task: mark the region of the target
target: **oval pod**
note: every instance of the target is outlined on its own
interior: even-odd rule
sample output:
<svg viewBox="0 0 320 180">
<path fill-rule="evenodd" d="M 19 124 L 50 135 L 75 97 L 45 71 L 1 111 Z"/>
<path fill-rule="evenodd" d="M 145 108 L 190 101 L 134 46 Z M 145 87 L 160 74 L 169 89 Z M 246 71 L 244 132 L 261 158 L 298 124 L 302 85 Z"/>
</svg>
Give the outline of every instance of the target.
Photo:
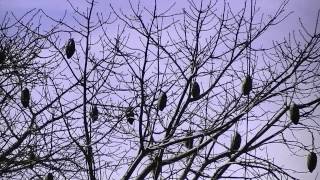
<svg viewBox="0 0 320 180">
<path fill-rule="evenodd" d="M 46 180 L 53 180 L 53 174 L 52 173 L 48 173 L 46 177 Z"/>
<path fill-rule="evenodd" d="M 68 41 L 66 48 L 66 55 L 69 60 L 73 55 L 75 52 L 75 44 L 74 39 L 70 38 Z"/>
<path fill-rule="evenodd" d="M 200 95 L 200 88 L 199 84 L 195 81 L 192 86 L 191 93 L 191 95 L 195 98 L 199 97 Z"/>
<path fill-rule="evenodd" d="M 189 138 L 189 139 L 185 141 L 185 145 L 188 149 L 192 149 L 193 147 L 193 138 Z M 193 134 L 191 130 L 192 129 L 189 129 L 186 136 L 187 137 L 193 136 Z"/>
<path fill-rule="evenodd" d="M 299 109 L 295 103 L 293 103 L 290 107 L 290 119 L 294 124 L 298 124 L 299 122 L 300 116 Z"/>
<path fill-rule="evenodd" d="M 239 149 L 241 145 L 241 137 L 239 133 L 237 131 L 232 138 L 230 148 L 231 153 L 234 153 L 239 150 Z"/>
<path fill-rule="evenodd" d="M 158 109 L 161 111 L 163 111 L 166 106 L 167 100 L 167 96 L 165 92 L 162 92 L 160 97 L 158 101 Z"/>
<path fill-rule="evenodd" d="M 133 108 L 132 107 L 128 107 L 126 110 L 125 115 L 127 119 L 128 122 L 132 125 L 134 121 L 134 115 Z"/>
<path fill-rule="evenodd" d="M 252 89 L 252 80 L 251 76 L 248 75 L 243 82 L 242 87 L 242 91 L 243 95 L 249 95 L 249 94 Z"/>
<path fill-rule="evenodd" d="M 97 121 L 99 113 L 98 109 L 96 105 L 95 104 L 92 108 L 91 113 L 91 117 L 94 123 L 95 120 L 96 121 Z"/>
<path fill-rule="evenodd" d="M 0 50 L 0 64 L 3 64 L 5 61 L 6 55 L 4 50 Z"/>
<path fill-rule="evenodd" d="M 153 170 L 154 180 L 157 180 L 162 170 L 162 165 L 161 167 L 162 160 L 157 154 L 154 160 L 155 162 L 155 163 L 153 167 Z"/>
<path fill-rule="evenodd" d="M 309 172 L 314 172 L 312 171 L 316 168 L 317 162 L 317 157 L 316 153 L 312 152 L 311 151 L 308 155 L 307 160 L 307 165 Z"/>
<path fill-rule="evenodd" d="M 35 162 L 37 159 L 37 157 L 35 153 L 35 150 L 31 145 L 28 153 L 29 155 L 29 161 L 31 161 L 31 163 Z"/>
<path fill-rule="evenodd" d="M 26 88 L 22 90 L 21 95 L 21 103 L 25 109 L 26 108 L 29 106 L 30 97 L 30 93 L 28 89 Z"/>
</svg>

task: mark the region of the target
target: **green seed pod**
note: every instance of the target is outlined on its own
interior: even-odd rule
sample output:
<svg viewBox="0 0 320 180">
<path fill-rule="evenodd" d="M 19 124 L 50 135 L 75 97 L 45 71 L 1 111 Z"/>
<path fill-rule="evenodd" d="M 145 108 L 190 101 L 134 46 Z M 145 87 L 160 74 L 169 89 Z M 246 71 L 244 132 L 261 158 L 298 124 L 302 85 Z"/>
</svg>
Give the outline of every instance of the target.
<svg viewBox="0 0 320 180">
<path fill-rule="evenodd" d="M 91 113 L 90 114 L 93 122 L 97 121 L 99 113 L 98 109 L 96 105 L 95 104 L 92 108 Z"/>
<path fill-rule="evenodd" d="M 188 149 L 192 149 L 193 147 L 193 138 L 191 138 L 185 141 L 185 145 Z M 191 129 L 189 129 L 187 133 L 186 137 L 189 137 L 193 136 L 193 133 Z"/>
<path fill-rule="evenodd" d="M 307 165 L 309 172 L 314 172 L 312 171 L 316 168 L 317 162 L 317 157 L 316 153 L 312 152 L 310 152 L 307 158 Z"/>
<path fill-rule="evenodd" d="M 128 122 L 132 125 L 134 120 L 134 114 L 133 107 L 128 107 L 125 114 L 126 117 Z"/>
<path fill-rule="evenodd" d="M 249 94 L 252 89 L 252 80 L 251 76 L 248 75 L 243 82 L 242 87 L 242 91 L 243 95 L 249 95 Z"/>
<path fill-rule="evenodd" d="M 30 93 L 28 89 L 26 87 L 21 93 L 21 102 L 24 108 L 27 108 L 29 105 L 30 97 Z"/>
<path fill-rule="evenodd" d="M 163 111 L 166 106 L 167 100 L 167 96 L 165 92 L 162 92 L 162 93 L 159 99 L 158 100 L 158 109 L 161 111 Z"/>
<path fill-rule="evenodd" d="M 192 86 L 191 95 L 195 98 L 199 97 L 200 95 L 200 88 L 199 84 L 195 81 Z"/>
<path fill-rule="evenodd" d="M 52 173 L 48 173 L 46 177 L 46 180 L 53 180 L 53 174 Z"/>
<path fill-rule="evenodd" d="M 299 109 L 295 103 L 293 103 L 290 107 L 290 117 L 291 121 L 295 124 L 298 124 L 299 122 L 300 117 L 299 110 Z"/>
<path fill-rule="evenodd" d="M 234 153 L 239 150 L 239 149 L 241 145 L 241 137 L 239 133 L 237 131 L 233 137 L 232 137 L 230 149 L 231 153 Z"/>
<path fill-rule="evenodd" d="M 75 52 L 75 41 L 71 38 L 70 38 L 67 44 L 66 49 L 66 55 L 69 60 L 73 55 Z"/>
</svg>

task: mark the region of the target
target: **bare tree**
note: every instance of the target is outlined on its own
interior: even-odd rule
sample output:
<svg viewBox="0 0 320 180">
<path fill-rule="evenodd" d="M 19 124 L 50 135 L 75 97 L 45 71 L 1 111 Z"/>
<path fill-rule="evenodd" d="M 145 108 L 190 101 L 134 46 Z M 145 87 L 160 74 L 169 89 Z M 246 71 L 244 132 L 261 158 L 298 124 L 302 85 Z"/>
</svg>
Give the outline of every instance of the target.
<svg viewBox="0 0 320 180">
<path fill-rule="evenodd" d="M 236 12 L 226 1 L 188 1 L 188 8 L 176 11 L 169 4 L 167 9 L 160 9 L 156 0 L 152 7 L 130 2 L 130 11 L 109 7 L 112 11 L 102 12 L 103 2 L 85 1 L 86 7 L 82 8 L 69 1 L 72 12 L 66 12 L 61 18 L 52 16 L 41 10 L 32 10 L 19 19 L 13 15 L 5 17 L 1 26 L 0 66 L 1 80 L 1 127 L 0 176 L 7 179 L 30 179 L 53 175 L 56 179 L 229 179 L 233 178 L 254 179 L 297 179 L 296 174 L 313 172 L 319 148 L 315 141 L 319 138 L 320 126 L 318 122 L 320 101 L 319 92 L 320 63 L 318 15 L 313 30 L 302 26 L 298 34 L 292 33 L 282 41 L 274 41 L 271 46 L 260 46 L 264 33 L 284 20 L 290 14 L 285 11 L 288 1 L 284 1 L 273 15 L 265 16 L 258 11 L 256 0 L 245 1 L 242 8 Z M 306 157 L 306 168 L 301 170 L 279 164 L 269 152 L 272 147 L 286 148 L 292 155 Z M 302 132 L 309 135 L 310 141 L 304 143 L 298 135 Z M 51 23 L 50 27 L 41 25 L 43 21 Z"/>
</svg>

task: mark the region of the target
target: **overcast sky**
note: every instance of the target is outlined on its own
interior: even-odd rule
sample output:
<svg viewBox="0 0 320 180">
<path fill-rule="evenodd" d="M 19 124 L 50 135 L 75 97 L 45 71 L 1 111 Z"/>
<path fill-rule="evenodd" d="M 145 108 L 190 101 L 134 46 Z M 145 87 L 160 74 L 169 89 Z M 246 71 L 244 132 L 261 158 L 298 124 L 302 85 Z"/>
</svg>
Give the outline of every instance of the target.
<svg viewBox="0 0 320 180">
<path fill-rule="evenodd" d="M 279 29 L 276 29 L 278 38 L 285 36 L 289 32 L 293 30 L 297 30 L 299 27 L 298 21 L 299 17 L 300 17 L 307 27 L 312 28 L 315 22 L 318 9 L 320 8 L 320 0 L 290 0 L 287 9 L 288 12 L 292 11 L 293 13 L 287 18 L 285 22 L 278 26 Z M 2 17 L 5 12 L 10 11 L 14 12 L 16 14 L 22 14 L 28 10 L 35 8 L 40 8 L 51 15 L 59 17 L 64 11 L 71 8 L 66 4 L 66 0 L 56 0 L 52 1 L 46 0 L 0 0 L 0 16 Z M 258 0 L 257 6 L 261 8 L 261 12 L 265 12 L 266 14 L 274 12 L 282 0 Z M 176 3 L 175 8 L 177 9 L 181 9 L 187 5 L 187 0 L 158 0 L 159 8 L 164 8 L 169 6 L 171 4 Z M 115 7 L 124 9 L 128 8 L 128 3 L 126 3 L 126 0 L 118 1 L 120 0 L 108 0 L 98 3 L 105 5 L 111 4 Z M 233 6 L 237 6 L 242 7 L 243 3 L 243 0 L 229 0 L 228 2 Z M 151 0 L 142 0 L 142 5 L 151 4 L 154 2 Z M 81 2 L 83 1 L 79 1 L 71 0 L 71 2 Z"/>
<path fill-rule="evenodd" d="M 290 0 L 290 1 L 287 7 L 288 12 L 292 11 L 293 12 L 283 23 L 279 25 L 274 29 L 268 32 L 265 38 L 265 42 L 278 39 L 280 40 L 290 32 L 294 30 L 298 30 L 299 26 L 299 16 L 303 22 L 308 29 L 314 28 L 315 23 L 318 9 L 320 8 L 320 0 Z M 5 12 L 10 11 L 18 15 L 21 15 L 28 10 L 35 8 L 40 8 L 52 16 L 57 17 L 61 17 L 61 14 L 66 10 L 70 9 L 65 0 L 0 0 L 0 16 L 1 21 Z M 261 8 L 261 11 L 266 13 L 266 14 L 274 12 L 280 3 L 280 0 L 258 0 L 257 6 Z M 176 2 L 175 9 L 180 10 L 187 5 L 187 0 L 158 0 L 160 8 L 164 8 Z M 128 4 L 126 0 L 113 0 L 109 1 L 105 1 L 104 5 L 112 4 L 115 8 L 121 8 L 125 9 L 128 8 Z M 295 167 L 305 167 L 306 162 L 302 159 L 298 160 L 293 157 L 289 163 L 294 163 L 298 165 Z M 315 179 L 316 173 L 320 170 L 319 165 L 313 173 L 302 177 L 305 179 Z M 242 7 L 243 3 L 242 4 L 243 0 L 229 0 L 230 4 L 235 7 L 237 6 Z M 151 3 L 154 1 L 150 0 L 141 0 L 141 4 Z M 277 153 L 281 154 L 281 150 L 277 149 Z M 80 2 L 75 0 L 71 0 L 71 2 Z"/>
<path fill-rule="evenodd" d="M 316 20 L 317 12 L 320 7 L 320 0 L 289 0 L 289 3 L 287 7 L 287 12 L 293 12 L 285 21 L 277 26 L 277 28 L 274 28 L 268 31 L 266 35 L 266 40 L 264 44 L 278 39 L 280 40 L 289 33 L 300 28 L 299 21 L 300 17 L 307 28 L 312 29 L 314 26 Z M 65 11 L 70 9 L 65 0 L 56 0 L 52 1 L 46 0 L 0 0 L 0 17 L 2 17 L 6 11 L 13 12 L 16 14 L 21 15 L 28 10 L 35 8 L 40 8 L 50 15 L 54 17 L 61 17 Z M 269 14 L 273 12 L 277 9 L 281 2 L 281 0 L 258 0 L 257 5 L 263 13 Z M 109 3 L 116 8 L 129 9 L 129 5 L 128 1 L 124 0 L 121 1 L 117 0 L 111 0 L 101 1 L 99 0 L 99 7 L 101 11 L 105 12 L 109 11 Z M 187 0 L 157 0 L 159 9 L 163 9 L 167 8 L 171 4 L 175 3 L 175 10 L 179 11 L 180 10 L 188 5 Z M 243 0 L 226 0 L 234 7 L 243 7 Z M 147 6 L 153 4 L 154 0 L 141 0 L 142 4 Z M 77 5 L 81 7 L 82 1 L 75 0 L 71 0 L 72 3 L 77 3 Z M 139 2 L 134 0 L 131 2 Z"/>
</svg>

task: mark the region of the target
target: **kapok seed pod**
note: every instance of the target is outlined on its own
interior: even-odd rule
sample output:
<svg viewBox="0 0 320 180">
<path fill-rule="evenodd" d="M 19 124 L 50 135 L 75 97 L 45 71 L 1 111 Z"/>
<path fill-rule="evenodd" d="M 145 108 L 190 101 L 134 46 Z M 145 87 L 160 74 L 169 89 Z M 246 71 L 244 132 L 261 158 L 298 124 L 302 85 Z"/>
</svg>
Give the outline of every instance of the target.
<svg viewBox="0 0 320 180">
<path fill-rule="evenodd" d="M 157 155 L 155 158 L 155 165 L 153 167 L 154 180 L 157 180 L 159 176 L 159 174 L 160 174 L 162 170 L 162 166 L 161 165 L 162 161 L 160 157 Z"/>
<path fill-rule="evenodd" d="M 307 165 L 309 172 L 314 172 L 312 171 L 316 168 L 317 162 L 317 157 L 316 153 L 312 152 L 311 151 L 308 155 L 307 160 Z"/>
<path fill-rule="evenodd" d="M 252 89 L 252 80 L 251 76 L 248 75 L 243 82 L 242 87 L 242 91 L 243 95 L 249 95 L 249 94 Z"/>
<path fill-rule="evenodd" d="M 0 64 L 3 64 L 5 61 L 6 55 L 4 50 L 0 50 Z"/>
<path fill-rule="evenodd" d="M 295 103 L 293 103 L 290 107 L 290 117 L 291 121 L 295 124 L 298 124 L 299 122 L 300 116 L 299 109 Z"/>
<path fill-rule="evenodd" d="M 46 177 L 46 180 L 53 180 L 53 174 L 52 173 L 48 173 Z"/>
<path fill-rule="evenodd" d="M 200 96 L 200 88 L 199 84 L 195 81 L 192 85 L 191 94 L 194 98 L 196 98 Z"/>
<path fill-rule="evenodd" d="M 28 149 L 27 153 L 28 157 L 27 156 L 29 163 L 30 167 L 32 170 L 37 160 L 37 157 L 35 153 L 35 149 L 34 146 L 30 145 L 28 145 Z"/>
<path fill-rule="evenodd" d="M 193 147 L 193 138 L 189 138 L 189 139 L 185 141 L 185 145 L 188 149 L 192 149 Z M 188 130 L 186 137 L 190 137 L 194 135 L 193 134 L 191 130 L 189 128 L 189 132 Z"/>
<path fill-rule="evenodd" d="M 162 92 L 160 98 L 158 100 L 158 109 L 161 111 L 163 111 L 166 106 L 167 100 L 167 96 L 165 92 Z"/>
<path fill-rule="evenodd" d="M 91 145 L 90 145 L 86 147 L 86 151 L 87 155 L 93 155 L 93 150 Z"/>
<path fill-rule="evenodd" d="M 98 109 L 96 105 L 95 104 L 92 108 L 91 113 L 91 117 L 93 122 L 97 121 L 99 114 L 99 113 Z"/>
<path fill-rule="evenodd" d="M 32 161 L 36 161 L 36 156 L 34 152 L 34 150 L 32 147 L 29 151 L 29 160 Z"/>
<path fill-rule="evenodd" d="M 75 41 L 71 38 L 70 38 L 67 44 L 66 49 L 66 55 L 69 60 L 73 55 L 75 52 Z"/>
<path fill-rule="evenodd" d="M 21 93 L 21 102 L 24 108 L 27 108 L 29 105 L 30 97 L 30 93 L 28 89 L 26 87 Z"/>
<path fill-rule="evenodd" d="M 239 149 L 241 145 L 241 137 L 239 133 L 237 131 L 232 138 L 230 148 L 231 153 L 234 153 L 239 150 Z"/>
<path fill-rule="evenodd" d="M 134 112 L 132 107 L 128 107 L 125 114 L 126 117 L 128 122 L 132 125 L 134 121 Z"/>
</svg>

